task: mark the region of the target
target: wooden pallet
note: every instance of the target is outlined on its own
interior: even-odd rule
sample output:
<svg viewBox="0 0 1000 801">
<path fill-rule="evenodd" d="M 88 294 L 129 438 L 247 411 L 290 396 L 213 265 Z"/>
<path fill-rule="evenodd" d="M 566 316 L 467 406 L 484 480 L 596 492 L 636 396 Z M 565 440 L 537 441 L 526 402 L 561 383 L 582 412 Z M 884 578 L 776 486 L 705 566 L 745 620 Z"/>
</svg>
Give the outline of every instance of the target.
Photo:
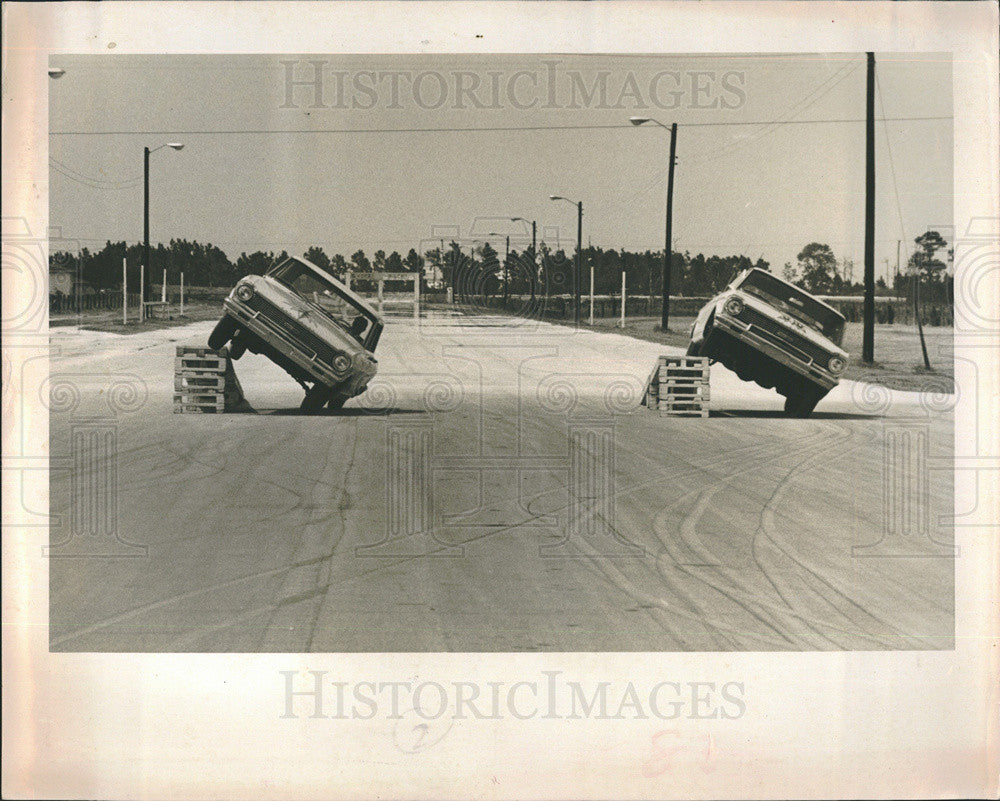
<svg viewBox="0 0 1000 801">
<path fill-rule="evenodd" d="M 184 391 L 196 392 L 216 390 L 222 392 L 225 388 L 225 375 L 214 372 L 184 372 L 175 375 L 175 391 L 179 392 Z"/>
<path fill-rule="evenodd" d="M 176 346 L 176 356 L 180 357 L 184 356 L 199 357 L 214 357 L 225 358 L 228 354 L 228 348 L 224 347 L 217 350 L 206 347 L 194 346 Z"/>
<path fill-rule="evenodd" d="M 195 373 L 209 373 L 224 374 L 226 366 L 226 359 L 223 357 L 177 357 L 175 360 L 175 372 L 192 374 Z"/>
<path fill-rule="evenodd" d="M 174 413 L 219 413 L 249 409 L 234 371 L 226 347 L 218 350 L 202 347 L 177 346 L 175 359 Z"/>
<path fill-rule="evenodd" d="M 691 416 L 708 417 L 707 403 L 710 399 L 709 372 L 709 359 L 702 357 L 676 357 L 660 356 L 648 380 L 643 403 L 651 410 L 657 410 L 663 415 Z"/>
<path fill-rule="evenodd" d="M 686 404 L 678 406 L 669 406 L 665 408 L 661 404 L 660 413 L 661 416 L 682 416 L 708 418 L 709 414 L 709 410 L 700 404 Z"/>
<path fill-rule="evenodd" d="M 174 413 L 207 413 L 211 414 L 222 413 L 225 411 L 224 404 L 213 405 L 193 403 L 186 403 L 175 397 L 174 402 Z"/>
</svg>

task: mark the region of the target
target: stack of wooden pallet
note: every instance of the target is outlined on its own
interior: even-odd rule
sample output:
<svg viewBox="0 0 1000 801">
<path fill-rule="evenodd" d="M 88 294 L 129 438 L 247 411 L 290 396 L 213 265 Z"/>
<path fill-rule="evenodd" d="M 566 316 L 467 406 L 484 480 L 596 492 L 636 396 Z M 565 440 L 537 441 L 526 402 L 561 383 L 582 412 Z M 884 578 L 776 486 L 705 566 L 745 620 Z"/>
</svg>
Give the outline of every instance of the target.
<svg viewBox="0 0 1000 801">
<path fill-rule="evenodd" d="M 648 380 L 644 402 L 648 409 L 660 411 L 661 415 L 707 417 L 709 413 L 708 406 L 710 398 L 709 375 L 709 359 L 702 357 L 674 357 L 660 356 Z"/>
<path fill-rule="evenodd" d="M 227 385 L 236 379 L 226 349 L 216 350 L 201 347 L 179 346 L 176 348 L 174 409 L 174 413 L 221 413 L 226 410 Z"/>
</svg>

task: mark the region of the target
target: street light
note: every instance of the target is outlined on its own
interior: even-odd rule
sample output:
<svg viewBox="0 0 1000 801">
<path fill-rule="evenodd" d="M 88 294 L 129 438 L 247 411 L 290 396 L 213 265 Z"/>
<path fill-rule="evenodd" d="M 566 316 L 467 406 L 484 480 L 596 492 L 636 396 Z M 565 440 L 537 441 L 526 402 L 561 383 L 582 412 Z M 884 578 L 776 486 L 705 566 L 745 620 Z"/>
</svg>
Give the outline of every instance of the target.
<svg viewBox="0 0 1000 801">
<path fill-rule="evenodd" d="M 510 248 L 510 236 L 497 233 L 498 232 L 491 232 L 489 236 L 505 236 L 506 244 L 505 259 L 503 265 L 503 307 L 506 309 L 508 302 L 508 267 Z"/>
<path fill-rule="evenodd" d="M 574 274 L 574 323 L 578 327 L 580 323 L 580 281 L 582 257 L 582 228 L 583 206 L 582 201 L 572 201 L 571 199 L 560 196 L 550 195 L 549 199 L 553 201 L 563 200 L 577 206 L 578 214 L 578 228 L 576 260 Z"/>
<path fill-rule="evenodd" d="M 166 147 L 179 151 L 183 149 L 184 144 L 177 142 L 169 142 L 152 149 L 144 146 L 144 235 L 143 258 L 145 270 L 145 276 L 142 289 L 144 299 L 151 296 L 152 274 L 150 261 L 149 226 L 149 158 L 151 153 Z M 144 314 L 145 310 L 140 308 L 140 315 Z"/>
<path fill-rule="evenodd" d="M 521 217 L 511 217 L 511 222 L 521 221 L 531 225 L 532 231 L 532 256 L 533 266 L 530 285 L 531 299 L 533 305 L 535 301 L 535 297 L 537 274 L 537 257 L 536 253 L 537 249 L 537 228 L 536 221 L 532 220 L 530 221 Z"/>
<path fill-rule="evenodd" d="M 48 76 L 53 79 L 57 79 L 62 77 L 65 73 L 64 69 L 56 67 L 49 67 L 48 70 Z"/>
<path fill-rule="evenodd" d="M 665 243 L 663 266 L 662 293 L 661 329 L 667 332 L 669 323 L 670 278 L 672 254 L 672 202 L 676 144 L 677 124 L 673 123 L 669 127 L 652 118 L 635 116 L 628 118 L 632 125 L 639 126 L 647 122 L 651 122 L 671 132 L 666 208 Z"/>
</svg>

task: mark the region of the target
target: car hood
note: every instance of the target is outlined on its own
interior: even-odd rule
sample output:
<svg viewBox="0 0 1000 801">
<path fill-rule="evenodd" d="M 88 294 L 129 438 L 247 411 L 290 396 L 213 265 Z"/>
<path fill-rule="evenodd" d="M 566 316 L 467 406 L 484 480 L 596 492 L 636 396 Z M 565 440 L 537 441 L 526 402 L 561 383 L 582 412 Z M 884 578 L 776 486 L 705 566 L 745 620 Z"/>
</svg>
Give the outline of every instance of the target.
<svg viewBox="0 0 1000 801">
<path fill-rule="evenodd" d="M 249 275 L 241 279 L 241 283 L 250 283 L 260 295 L 288 313 L 289 317 L 327 342 L 334 343 L 347 354 L 365 353 L 372 356 L 358 341 L 341 326 L 323 313 L 304 300 L 295 292 L 280 282 L 268 276 Z"/>
<path fill-rule="evenodd" d="M 726 300 L 733 295 L 738 295 L 745 305 L 772 319 L 806 339 L 834 354 L 839 355 L 846 360 L 850 357 L 848 353 L 814 328 L 802 322 L 790 314 L 774 307 L 752 294 L 738 289 L 722 294 L 717 301 L 717 310 L 721 311 Z"/>
</svg>

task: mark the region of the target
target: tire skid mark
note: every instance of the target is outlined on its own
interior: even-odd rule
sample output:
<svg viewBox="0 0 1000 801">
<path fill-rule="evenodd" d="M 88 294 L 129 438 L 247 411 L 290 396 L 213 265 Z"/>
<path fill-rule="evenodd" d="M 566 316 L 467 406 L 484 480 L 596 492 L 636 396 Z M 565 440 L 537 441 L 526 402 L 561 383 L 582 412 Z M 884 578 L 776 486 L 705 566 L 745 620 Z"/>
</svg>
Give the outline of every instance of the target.
<svg viewBox="0 0 1000 801">
<path fill-rule="evenodd" d="M 323 578 L 329 574 L 323 568 L 334 556 L 344 533 L 342 503 L 347 492 L 346 486 L 354 466 L 358 447 L 358 424 L 346 427 L 353 433 L 349 457 L 345 460 L 333 460 L 339 453 L 340 442 L 331 442 L 324 450 L 322 467 L 314 473 L 315 479 L 308 493 L 310 516 L 300 528 L 300 537 L 296 552 L 296 568 L 286 574 L 278 593 L 271 616 L 261 635 L 261 643 L 265 650 L 274 650 L 267 647 L 268 642 L 294 635 L 296 628 L 302 632 L 296 639 L 304 639 L 306 652 L 313 639 L 321 604 L 321 597 L 330 583 Z M 329 470 L 343 464 L 340 482 L 322 481 Z M 311 600 L 309 608 L 293 611 L 289 608 Z M 339 488 L 339 500 L 331 507 L 329 500 Z M 322 549 L 319 554 L 315 554 L 316 549 Z"/>
<path fill-rule="evenodd" d="M 610 571 L 613 560 L 590 557 L 587 558 L 592 568 L 633 600 L 646 601 L 646 605 L 669 610 L 676 615 L 676 610 L 671 609 L 662 598 L 656 598 L 637 588 L 635 583 L 626 578 L 622 569 L 616 565 L 620 577 L 617 581 Z M 732 630 L 729 626 L 706 619 L 702 605 L 689 593 L 684 593 L 675 587 L 675 595 L 692 612 L 683 616 L 709 628 L 709 633 L 718 643 L 718 636 L 731 633 L 738 636 L 742 633 Z M 788 637 L 756 611 L 738 598 L 722 589 L 714 587 L 716 591 L 726 596 L 765 626 L 771 628 L 776 634 L 787 642 L 792 642 Z M 647 569 L 649 576 L 655 583 L 661 583 L 669 577 L 642 564 L 638 569 Z M 829 437 L 823 430 L 799 443 L 799 449 L 805 449 L 814 440 L 823 440 Z M 727 476 L 723 479 L 724 483 L 739 475 L 756 468 L 747 468 L 746 470 Z M 705 490 L 697 490 L 684 496 L 670 506 L 676 505 L 682 500 Z M 684 637 L 674 630 L 673 635 L 683 641 Z M 669 541 L 660 536 L 661 541 L 666 546 Z M 708 507 L 706 503 L 701 511 Z M 640 609 L 645 605 L 640 603 Z"/>
<path fill-rule="evenodd" d="M 673 538 L 669 535 L 658 534 L 665 547 L 666 553 L 674 562 L 670 567 L 678 569 L 695 581 L 696 586 L 700 583 L 725 596 L 761 622 L 775 630 L 787 641 L 791 642 L 784 632 L 777 629 L 775 623 L 764 618 L 759 613 L 766 609 L 774 613 L 779 622 L 786 616 L 782 607 L 763 603 L 758 599 L 748 602 L 739 597 L 756 594 L 745 580 L 739 580 L 730 572 L 712 571 L 712 578 L 703 573 L 696 573 L 678 560 L 676 550 L 672 545 Z M 657 519 L 662 524 L 664 512 L 697 494 L 704 501 L 733 479 L 757 469 L 753 467 L 727 476 L 714 486 L 687 494 L 661 512 Z M 822 430 L 800 442 L 798 447 L 783 455 L 792 457 L 804 450 L 812 450 L 816 444 L 832 439 L 829 431 Z M 699 503 L 681 526 L 682 536 L 693 532 L 701 516 L 707 508 L 707 503 Z M 812 622 L 797 614 L 798 622 L 803 623 L 808 631 L 815 631 Z M 691 550 L 697 550 L 701 543 L 686 540 L 685 545 Z M 724 581 L 729 587 L 722 587 L 717 579 Z"/>
<path fill-rule="evenodd" d="M 904 635 L 874 614 L 860 605 L 848 595 L 782 545 L 776 537 L 776 510 L 784 494 L 791 488 L 794 478 L 806 465 L 823 457 L 825 453 L 819 452 L 800 461 L 781 480 L 761 512 L 758 529 L 754 536 L 754 559 L 777 593 L 791 609 L 791 604 L 780 590 L 773 569 L 769 570 L 762 559 L 763 554 L 757 547 L 766 543 L 783 558 L 797 567 L 803 575 L 811 578 L 832 593 L 833 598 L 839 599 L 858 612 L 858 619 L 841 609 L 837 609 L 843 617 L 855 625 L 859 625 L 862 619 L 867 618 L 883 628 L 883 632 L 899 637 Z M 838 442 L 842 446 L 853 438 L 852 432 L 844 427 Z M 853 447 L 840 447 L 841 452 L 853 452 L 859 447 L 856 443 Z M 830 629 L 831 624 L 827 621 L 816 621 L 823 626 Z M 834 603 L 830 596 L 823 593 L 830 604 Z M 879 635 L 872 634 L 873 639 Z"/>
</svg>

